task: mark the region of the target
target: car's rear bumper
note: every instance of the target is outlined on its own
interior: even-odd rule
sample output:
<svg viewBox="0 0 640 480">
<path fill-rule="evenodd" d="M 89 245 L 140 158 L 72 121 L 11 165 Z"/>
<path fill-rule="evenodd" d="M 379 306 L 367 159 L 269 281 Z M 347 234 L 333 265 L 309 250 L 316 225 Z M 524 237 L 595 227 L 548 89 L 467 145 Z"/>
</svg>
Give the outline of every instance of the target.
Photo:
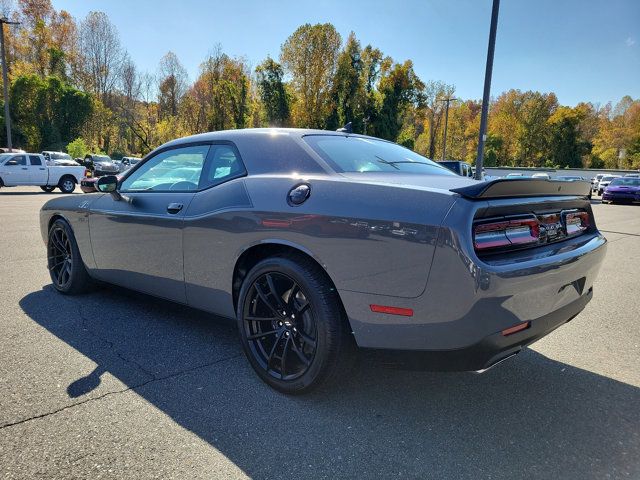
<svg viewBox="0 0 640 480">
<path fill-rule="evenodd" d="M 378 349 L 364 349 L 374 354 L 375 360 L 385 364 L 405 368 L 421 370 L 450 371 L 483 371 L 518 353 L 525 347 L 545 336 L 560 326 L 568 322 L 581 312 L 592 297 L 593 290 L 589 289 L 586 293 L 569 304 L 539 318 L 529 321 L 527 328 L 511 334 L 505 335 L 502 331 L 493 333 L 473 344 L 463 348 L 451 350 L 430 350 L 426 351 L 410 350 Z"/>
</svg>

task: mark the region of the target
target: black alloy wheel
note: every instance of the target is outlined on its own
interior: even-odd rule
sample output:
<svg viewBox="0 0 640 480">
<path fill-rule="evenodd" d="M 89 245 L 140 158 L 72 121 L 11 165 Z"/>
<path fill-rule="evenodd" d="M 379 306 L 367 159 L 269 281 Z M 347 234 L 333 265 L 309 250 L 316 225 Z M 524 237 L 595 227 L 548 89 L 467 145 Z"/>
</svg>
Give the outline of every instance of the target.
<svg viewBox="0 0 640 480">
<path fill-rule="evenodd" d="M 247 273 L 239 293 L 237 320 L 243 349 L 251 365 L 261 379 L 275 389 L 288 394 L 298 394 L 307 392 L 321 385 L 329 379 L 340 379 L 340 371 L 350 364 L 353 342 L 350 337 L 347 320 L 339 296 L 325 271 L 311 259 L 292 254 L 282 254 L 262 260 Z"/>
<path fill-rule="evenodd" d="M 269 375 L 282 380 L 294 380 L 304 375 L 313 361 L 317 345 L 317 325 L 309 302 L 298 284 L 291 278 L 281 273 L 273 272 L 261 275 L 254 281 L 247 298 L 248 303 L 244 318 L 244 326 L 247 340 L 254 357 L 260 365 Z"/>
<path fill-rule="evenodd" d="M 65 228 L 59 224 L 53 226 L 49 234 L 48 251 L 48 266 L 54 286 L 59 289 L 63 289 L 68 286 L 72 279 L 73 254 L 69 237 Z"/>
<path fill-rule="evenodd" d="M 57 219 L 50 228 L 48 237 L 47 250 L 47 265 L 54 288 L 60 292 L 66 294 L 71 294 L 82 293 L 91 287 L 93 283 L 87 272 L 82 259 L 74 236 L 70 226 L 62 219 Z"/>
</svg>

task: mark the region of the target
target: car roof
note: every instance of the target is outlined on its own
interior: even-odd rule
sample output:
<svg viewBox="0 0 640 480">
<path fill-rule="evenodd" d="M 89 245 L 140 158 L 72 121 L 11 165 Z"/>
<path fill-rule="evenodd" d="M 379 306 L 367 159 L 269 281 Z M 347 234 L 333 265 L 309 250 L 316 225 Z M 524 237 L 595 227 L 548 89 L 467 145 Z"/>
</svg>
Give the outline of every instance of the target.
<svg viewBox="0 0 640 480">
<path fill-rule="evenodd" d="M 326 135 L 347 136 L 372 139 L 382 141 L 388 141 L 380 138 L 358 134 L 316 129 L 292 128 L 249 128 L 245 129 L 225 130 L 202 133 L 173 140 L 162 145 L 158 148 L 161 148 L 188 143 L 216 141 L 221 141 L 225 140 L 232 141 L 242 139 L 246 140 L 263 138 L 264 135 L 276 136 L 279 135 L 286 135 L 298 138 L 308 135 Z"/>
</svg>

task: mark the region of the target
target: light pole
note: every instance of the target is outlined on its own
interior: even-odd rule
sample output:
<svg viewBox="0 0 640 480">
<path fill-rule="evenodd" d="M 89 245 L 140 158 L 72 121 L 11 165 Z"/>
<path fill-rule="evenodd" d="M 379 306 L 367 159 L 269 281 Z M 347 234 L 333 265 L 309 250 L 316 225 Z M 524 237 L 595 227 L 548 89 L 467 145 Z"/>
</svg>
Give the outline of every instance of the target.
<svg viewBox="0 0 640 480">
<path fill-rule="evenodd" d="M 3 87 L 4 101 L 5 121 L 7 136 L 7 146 L 10 152 L 12 150 L 11 125 L 9 101 L 8 78 L 4 36 L 4 24 L 13 25 L 19 24 L 19 22 L 12 22 L 5 17 L 0 19 L 0 53 L 2 57 L 2 69 Z"/>
<path fill-rule="evenodd" d="M 486 138 L 486 133 L 488 110 L 488 106 L 490 98 L 490 91 L 493 63 L 497 24 L 500 0 L 493 0 L 492 12 L 490 28 L 490 32 L 487 57 L 486 66 L 484 87 L 480 126 L 479 138 L 476 163 L 475 176 L 477 180 L 482 180 L 482 174 L 484 151 L 484 145 Z"/>
<path fill-rule="evenodd" d="M 451 97 L 449 97 L 444 99 L 438 100 L 441 101 L 446 102 L 445 113 L 445 123 L 443 137 L 443 148 L 442 161 L 446 161 L 446 146 L 447 138 L 448 118 L 449 106 L 451 101 L 457 100 L 458 99 Z"/>
</svg>

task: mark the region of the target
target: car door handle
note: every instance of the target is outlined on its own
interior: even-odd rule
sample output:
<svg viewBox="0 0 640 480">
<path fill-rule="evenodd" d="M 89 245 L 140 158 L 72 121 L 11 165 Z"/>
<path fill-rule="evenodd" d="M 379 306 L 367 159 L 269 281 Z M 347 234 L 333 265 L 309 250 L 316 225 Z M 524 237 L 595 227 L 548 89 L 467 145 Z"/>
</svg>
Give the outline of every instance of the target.
<svg viewBox="0 0 640 480">
<path fill-rule="evenodd" d="M 39 168 L 39 170 L 44 170 L 42 171 L 47 170 L 43 167 L 40 167 L 42 168 Z"/>
<path fill-rule="evenodd" d="M 175 214 L 181 211 L 183 207 L 183 203 L 170 203 L 167 207 L 167 212 L 171 214 Z"/>
<path fill-rule="evenodd" d="M 22 167 L 22 170 L 28 170 L 28 167 Z"/>
</svg>

